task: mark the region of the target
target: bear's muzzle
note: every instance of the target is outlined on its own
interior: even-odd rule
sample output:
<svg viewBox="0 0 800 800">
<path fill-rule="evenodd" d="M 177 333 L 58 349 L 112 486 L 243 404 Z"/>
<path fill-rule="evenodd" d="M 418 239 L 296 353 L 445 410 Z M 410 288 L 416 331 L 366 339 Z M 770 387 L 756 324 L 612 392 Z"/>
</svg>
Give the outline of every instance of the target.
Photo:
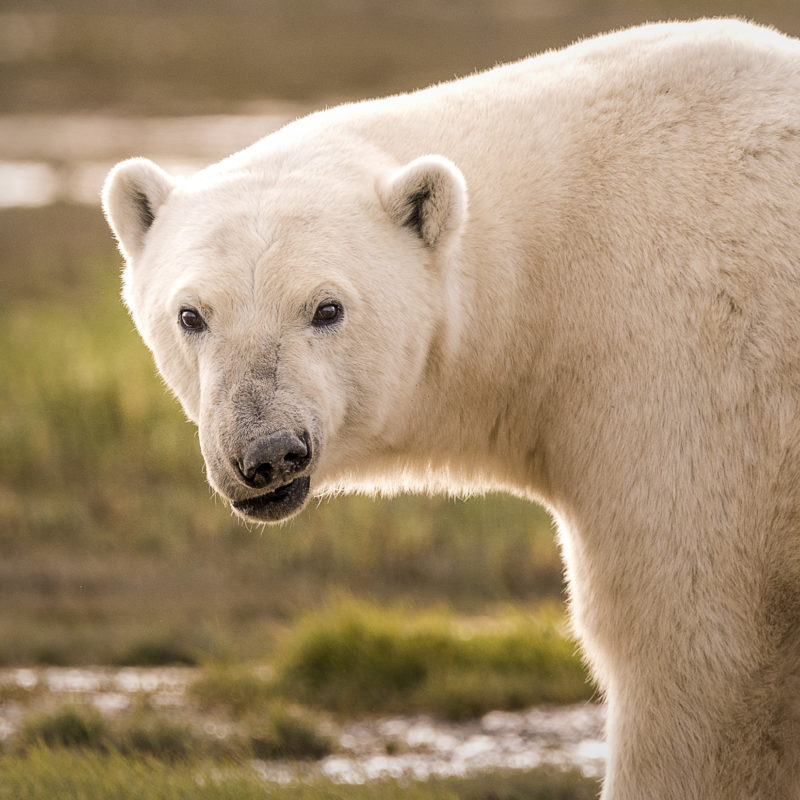
<svg viewBox="0 0 800 800">
<path fill-rule="evenodd" d="M 310 489 L 310 476 L 303 473 L 310 465 L 313 455 L 311 438 L 307 430 L 299 434 L 286 428 L 249 440 L 233 463 L 234 472 L 238 480 L 249 489 L 265 489 L 263 493 L 240 500 L 232 499 L 230 503 L 236 512 L 247 518 L 259 521 L 277 521 L 291 515 L 304 504 Z"/>
</svg>

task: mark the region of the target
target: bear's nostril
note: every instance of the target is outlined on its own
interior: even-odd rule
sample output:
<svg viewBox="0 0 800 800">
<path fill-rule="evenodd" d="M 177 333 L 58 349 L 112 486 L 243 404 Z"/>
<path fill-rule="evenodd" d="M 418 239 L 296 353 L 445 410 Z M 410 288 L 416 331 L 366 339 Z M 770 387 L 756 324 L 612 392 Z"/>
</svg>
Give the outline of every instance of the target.
<svg viewBox="0 0 800 800">
<path fill-rule="evenodd" d="M 245 483 L 254 488 L 262 488 L 269 484 L 272 479 L 272 465 L 268 463 L 245 464 L 244 462 L 240 461 L 235 464 L 237 471 Z"/>
<path fill-rule="evenodd" d="M 289 469 L 294 470 L 301 470 L 309 460 L 309 447 L 306 440 L 306 434 L 301 438 L 293 436 L 291 441 L 287 443 L 288 445 L 282 457 L 282 464 Z"/>
<path fill-rule="evenodd" d="M 257 488 L 261 488 L 268 485 L 272 479 L 273 470 L 271 464 L 262 464 L 257 467 L 252 475 L 249 479 L 250 483 Z"/>
</svg>

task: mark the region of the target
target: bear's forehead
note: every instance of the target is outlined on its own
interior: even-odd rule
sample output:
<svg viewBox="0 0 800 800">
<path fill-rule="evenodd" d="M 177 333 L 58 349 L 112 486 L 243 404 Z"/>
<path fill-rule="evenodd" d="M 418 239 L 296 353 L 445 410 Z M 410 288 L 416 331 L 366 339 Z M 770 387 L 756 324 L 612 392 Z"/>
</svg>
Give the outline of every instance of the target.
<svg viewBox="0 0 800 800">
<path fill-rule="evenodd" d="M 279 171 L 260 165 L 251 168 L 226 172 L 202 172 L 184 181 L 170 201 L 170 215 L 175 221 L 169 226 L 178 236 L 185 235 L 187 239 L 201 238 L 203 247 L 216 247 L 218 243 L 233 245 L 243 237 L 253 236 L 266 242 L 289 237 L 300 239 L 329 239 L 360 211 L 376 199 L 373 185 L 365 180 L 352 181 L 351 176 L 318 172 L 310 167 Z"/>
<path fill-rule="evenodd" d="M 201 208 L 193 215 L 184 215 L 177 207 L 174 214 L 180 221 L 178 230 L 174 235 L 169 232 L 170 226 L 164 231 L 167 246 L 181 261 L 213 265 L 215 269 L 227 264 L 290 264 L 296 268 L 306 263 L 328 260 L 332 252 L 338 250 L 348 251 L 351 239 L 341 236 L 341 228 L 325 211 L 308 205 L 295 207 L 254 202 L 237 207 L 230 205 L 216 209 Z"/>
<path fill-rule="evenodd" d="M 267 193 L 260 197 L 248 196 L 229 203 L 210 204 L 200 195 L 182 197 L 165 215 L 158 242 L 148 255 L 149 266 L 145 280 L 173 305 L 182 302 L 214 307 L 221 311 L 238 309 L 269 298 L 269 306 L 293 308 L 305 303 L 324 287 L 336 287 L 350 283 L 345 269 L 358 259 L 355 237 L 346 236 L 325 210 L 311 203 L 290 208 L 274 203 L 275 193 Z"/>
<path fill-rule="evenodd" d="M 359 249 L 370 236 L 372 226 L 364 224 L 367 217 L 382 219 L 373 181 L 321 174 L 298 167 L 277 172 L 257 165 L 241 169 L 200 173 L 188 179 L 176 190 L 165 211 L 159 233 L 163 254 L 172 261 L 176 259 L 183 265 L 208 265 L 216 271 L 261 265 L 266 269 L 287 267 L 299 273 L 358 258 Z"/>
</svg>

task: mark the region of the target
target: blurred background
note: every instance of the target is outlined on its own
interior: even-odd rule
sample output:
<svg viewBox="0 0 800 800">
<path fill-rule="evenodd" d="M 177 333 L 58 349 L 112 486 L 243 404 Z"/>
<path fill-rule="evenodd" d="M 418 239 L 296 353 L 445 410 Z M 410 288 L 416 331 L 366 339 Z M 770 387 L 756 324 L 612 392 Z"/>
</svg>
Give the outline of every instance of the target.
<svg viewBox="0 0 800 800">
<path fill-rule="evenodd" d="M 220 671 L 244 664 L 291 662 L 308 679 L 302 701 L 332 709 L 422 708 L 457 718 L 492 708 L 588 698 L 593 695 L 563 627 L 564 587 L 550 519 L 542 509 L 510 498 L 341 498 L 313 506 L 289 524 L 261 529 L 236 522 L 206 486 L 196 434 L 162 384 L 118 297 L 121 261 L 99 209 L 98 192 L 107 169 L 125 156 L 146 155 L 176 173 L 190 172 L 252 142 L 299 115 L 338 102 L 413 89 L 571 42 L 578 37 L 644 21 L 734 14 L 800 34 L 800 4 L 787 2 L 696 2 L 595 0 L 137 0 L 0 0 L 0 667 L 61 665 L 190 666 Z M 440 643 L 500 630 L 499 649 L 489 667 L 469 655 L 448 686 L 433 687 L 429 662 L 384 679 L 420 688 L 408 674 L 428 675 L 427 693 L 393 695 L 387 687 L 363 691 L 388 650 L 398 662 L 395 636 L 419 643 L 421 630 L 454 664 L 460 657 Z M 514 646 L 538 636 L 557 650 L 566 642 L 564 675 L 548 690 L 531 660 L 515 662 Z M 335 660 L 360 682 L 338 695 L 309 667 Z M 321 643 L 321 631 L 342 631 L 343 651 L 318 649 L 301 665 L 297 648 Z M 367 631 L 377 637 L 370 667 L 349 660 Z M 515 663 L 509 685 L 486 689 L 500 662 Z"/>
</svg>

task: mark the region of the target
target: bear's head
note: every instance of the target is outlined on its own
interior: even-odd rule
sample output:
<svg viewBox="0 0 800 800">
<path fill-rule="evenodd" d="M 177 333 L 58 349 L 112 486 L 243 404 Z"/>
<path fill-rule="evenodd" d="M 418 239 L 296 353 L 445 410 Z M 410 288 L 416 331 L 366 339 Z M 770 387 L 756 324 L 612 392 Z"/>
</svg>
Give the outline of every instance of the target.
<svg viewBox="0 0 800 800">
<path fill-rule="evenodd" d="M 148 159 L 125 160 L 111 171 L 103 191 L 104 210 L 126 260 L 123 295 L 136 326 L 154 355 L 161 374 L 197 426 L 209 482 L 242 517 L 258 521 L 280 521 L 301 510 L 310 494 L 341 489 L 351 480 L 369 483 L 371 464 L 403 451 L 422 410 L 417 394 L 434 339 L 440 349 L 454 282 L 448 277 L 466 217 L 466 187 L 460 171 L 444 157 L 424 156 L 403 165 L 351 159 L 245 151 L 182 181 L 176 181 Z"/>
</svg>

